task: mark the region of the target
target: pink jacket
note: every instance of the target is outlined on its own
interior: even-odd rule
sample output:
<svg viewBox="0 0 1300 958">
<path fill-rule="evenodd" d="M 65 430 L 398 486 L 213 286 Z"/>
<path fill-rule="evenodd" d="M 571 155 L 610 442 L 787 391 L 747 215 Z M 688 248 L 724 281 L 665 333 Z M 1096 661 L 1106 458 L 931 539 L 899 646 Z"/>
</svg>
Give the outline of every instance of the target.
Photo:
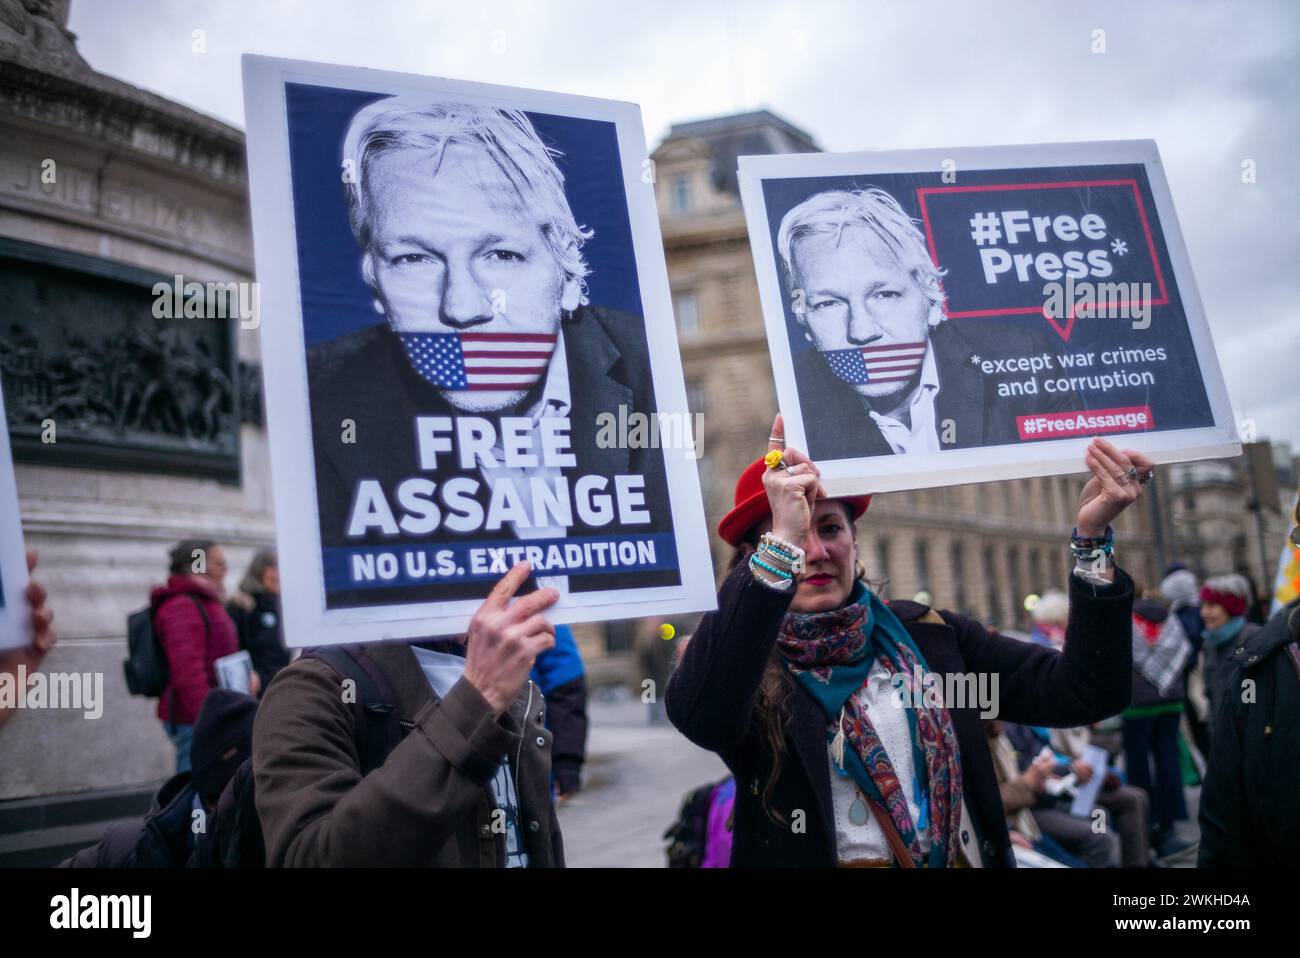
<svg viewBox="0 0 1300 958">
<path fill-rule="evenodd" d="M 170 681 L 160 697 L 157 713 L 159 719 L 184 724 L 194 724 L 206 693 L 216 685 L 215 660 L 239 650 L 236 627 L 224 608 L 216 591 L 205 581 L 189 575 L 171 575 L 166 586 L 155 588 L 151 595 L 155 631 L 168 663 Z M 208 626 L 199 610 L 200 603 L 207 616 Z"/>
</svg>

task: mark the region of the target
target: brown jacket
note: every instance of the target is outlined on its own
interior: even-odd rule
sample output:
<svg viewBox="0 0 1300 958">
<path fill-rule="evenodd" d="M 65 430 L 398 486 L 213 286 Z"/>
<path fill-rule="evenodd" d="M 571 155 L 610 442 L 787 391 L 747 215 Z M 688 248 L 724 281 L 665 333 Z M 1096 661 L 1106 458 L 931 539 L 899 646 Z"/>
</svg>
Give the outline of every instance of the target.
<svg viewBox="0 0 1300 958">
<path fill-rule="evenodd" d="M 253 763 L 256 797 L 269 866 L 339 866 L 384 865 L 495 867 L 505 863 L 505 834 L 494 827 L 491 782 L 502 760 L 509 756 L 519 796 L 521 832 L 533 867 L 563 866 L 561 837 L 550 790 L 551 735 L 544 727 L 544 705 L 540 691 L 529 683 L 508 713 L 495 720 L 486 699 L 464 678 L 441 700 L 434 694 L 409 645 L 375 643 L 364 650 L 392 686 L 398 717 L 407 733 L 379 768 L 362 778 L 355 742 L 355 721 L 351 706 L 345 703 L 340 677 L 322 661 L 304 657 L 281 671 L 264 694 L 254 726 Z"/>
</svg>

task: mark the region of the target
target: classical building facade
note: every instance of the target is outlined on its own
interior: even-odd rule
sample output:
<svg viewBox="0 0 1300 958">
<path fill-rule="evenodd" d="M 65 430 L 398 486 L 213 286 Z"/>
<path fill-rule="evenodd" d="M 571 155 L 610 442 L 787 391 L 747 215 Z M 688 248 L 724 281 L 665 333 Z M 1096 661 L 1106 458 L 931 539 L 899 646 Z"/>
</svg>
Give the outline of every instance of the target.
<svg viewBox="0 0 1300 958">
<path fill-rule="evenodd" d="M 1297 492 L 1297 462 L 1286 445 L 1264 442 L 1247 445 L 1243 456 L 1232 459 L 1179 464 L 1170 468 L 1173 536 L 1179 559 L 1202 578 L 1236 572 L 1248 575 L 1262 589 L 1269 590 L 1277 574 L 1282 547 L 1290 531 Z"/>
<path fill-rule="evenodd" d="M 232 571 L 226 585 L 233 590 L 255 547 L 274 541 L 266 444 L 260 422 L 257 332 L 239 318 L 167 317 L 167 298 L 154 291 L 159 282 L 247 283 L 253 280 L 243 137 L 238 129 L 96 72 L 79 55 L 67 26 L 68 2 L 0 0 L 0 345 L 0 361 L 26 543 L 40 552 L 39 575 L 56 613 L 59 644 L 45 662 L 50 672 L 103 673 L 105 701 L 102 718 L 87 721 L 79 711 L 19 712 L 0 735 L 0 800 L 95 790 L 151 787 L 173 772 L 174 752 L 154 714 L 155 702 L 128 695 L 123 676 L 127 615 L 148 603 L 150 587 L 165 581 L 168 549 L 182 537 L 205 535 L 225 545 Z"/>
</svg>

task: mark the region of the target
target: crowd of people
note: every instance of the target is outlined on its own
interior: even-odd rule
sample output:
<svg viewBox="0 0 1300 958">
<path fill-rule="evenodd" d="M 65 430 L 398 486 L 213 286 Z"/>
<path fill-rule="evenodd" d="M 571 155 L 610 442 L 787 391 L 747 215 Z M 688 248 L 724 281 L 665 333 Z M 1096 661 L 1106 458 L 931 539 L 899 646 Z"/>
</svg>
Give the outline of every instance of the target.
<svg viewBox="0 0 1300 958">
<path fill-rule="evenodd" d="M 718 534 L 736 549 L 717 602 L 682 648 L 664 698 L 668 717 L 689 740 L 720 755 L 733 775 L 690 796 L 688 817 L 671 831 L 671 863 L 712 866 L 966 867 L 1159 865 L 1193 853 L 1174 828 L 1189 816 L 1183 785 L 1201 781 L 1199 864 L 1242 866 L 1291 862 L 1300 846 L 1300 817 L 1295 813 L 1300 616 L 1294 603 L 1261 624 L 1250 582 L 1235 573 L 1198 582 L 1189 569 L 1172 565 L 1155 589 L 1140 589 L 1116 562 L 1111 521 L 1139 498 L 1156 471 L 1145 455 L 1094 439 L 1085 457 L 1091 472 L 1068 543 L 1077 561 L 1066 590 L 1047 591 L 1034 609 L 1033 635 L 1015 638 L 920 601 L 881 601 L 858 558 L 858 524 L 872 497 L 828 498 L 813 461 L 785 444 L 779 416 L 766 455 L 745 469 Z M 167 671 L 156 713 L 175 750 L 175 772 L 142 822 L 119 824 L 65 866 L 218 866 L 374 864 L 535 867 L 565 864 L 556 806 L 580 789 L 587 729 L 585 672 L 571 633 L 547 618 L 555 590 L 521 591 L 532 570 L 522 561 L 499 581 L 461 636 L 414 642 L 310 648 L 293 657 L 283 641 L 276 553 L 259 550 L 233 596 L 224 594 L 228 565 L 220 543 L 191 538 L 170 551 L 167 582 L 151 591 L 148 619 Z M 922 693 L 926 675 L 994 675 L 995 702 L 943 702 Z M 0 662 L 35 669 L 55 640 L 44 590 L 34 580 L 28 590 L 35 639 Z M 251 662 L 244 688 L 229 688 L 218 663 L 243 651 Z"/>
</svg>

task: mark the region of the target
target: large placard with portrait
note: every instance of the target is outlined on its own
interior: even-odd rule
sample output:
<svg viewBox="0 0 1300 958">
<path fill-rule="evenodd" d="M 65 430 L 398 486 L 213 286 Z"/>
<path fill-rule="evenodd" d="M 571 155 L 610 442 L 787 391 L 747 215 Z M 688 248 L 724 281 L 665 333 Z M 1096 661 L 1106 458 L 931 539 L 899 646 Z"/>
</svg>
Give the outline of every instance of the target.
<svg viewBox="0 0 1300 958">
<path fill-rule="evenodd" d="M 1085 471 L 1082 454 L 1091 436 L 1104 436 L 1164 463 L 1240 453 L 1224 383 L 1154 141 L 1111 142 L 867 153 L 740 157 L 740 182 L 787 441 L 816 460 L 830 494 L 876 492 Z"/>
<path fill-rule="evenodd" d="M 261 288 L 265 411 L 270 435 L 287 638 L 294 645 L 459 634 L 494 582 L 519 560 L 533 564 L 530 585 L 559 590 L 553 621 L 572 622 L 680 614 L 714 607 L 715 599 L 693 444 L 639 107 L 630 103 L 250 56 L 243 59 L 257 275 Z"/>
</svg>

